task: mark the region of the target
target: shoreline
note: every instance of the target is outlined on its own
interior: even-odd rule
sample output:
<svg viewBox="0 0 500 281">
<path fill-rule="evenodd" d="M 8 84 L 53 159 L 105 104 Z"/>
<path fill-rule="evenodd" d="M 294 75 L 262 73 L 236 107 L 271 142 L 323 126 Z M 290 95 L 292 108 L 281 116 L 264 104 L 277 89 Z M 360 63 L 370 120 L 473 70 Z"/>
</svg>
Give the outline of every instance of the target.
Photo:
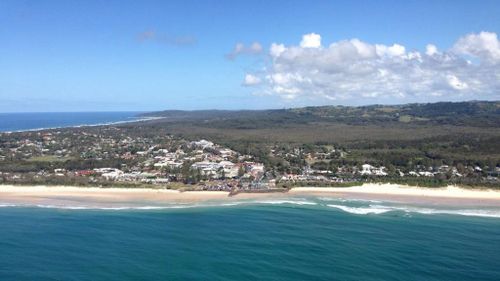
<svg viewBox="0 0 500 281">
<path fill-rule="evenodd" d="M 387 202 L 441 206 L 493 206 L 500 207 L 500 190 L 484 189 L 468 189 L 450 185 L 450 186 L 435 188 L 422 187 L 394 184 L 385 184 L 370 183 L 359 186 L 340 188 L 318 187 L 300 187 L 291 189 L 289 194 L 300 195 L 323 196 L 328 196 L 347 199 L 376 200 Z"/>
<path fill-rule="evenodd" d="M 388 202 L 411 204 L 421 204 L 439 206 L 491 206 L 500 207 L 500 191 L 494 190 L 477 190 L 465 189 L 454 186 L 449 186 L 445 188 L 427 188 L 407 186 L 392 184 L 365 184 L 354 187 L 299 187 L 293 188 L 287 192 L 251 193 L 243 192 L 231 197 L 229 192 L 221 191 L 182 191 L 166 189 L 138 188 L 110 188 L 63 186 L 30 186 L 0 185 L 0 205 L 22 205 L 26 206 L 41 205 L 46 205 L 63 207 L 68 206 L 99 206 L 148 205 L 159 206 L 167 204 L 188 204 L 221 201 L 229 204 L 243 200 L 250 200 L 254 199 L 261 200 L 284 200 L 296 197 L 324 197 L 340 199 L 367 200 L 376 200 Z"/>
<path fill-rule="evenodd" d="M 26 129 L 10 131 L 0 131 L 0 135 L 4 134 L 27 133 L 38 132 L 53 130 L 64 129 L 79 128 L 94 127 L 105 126 L 109 126 L 125 124 L 145 122 L 163 119 L 166 117 L 133 117 L 138 119 L 132 120 L 128 120 L 108 122 L 92 124 L 81 124 L 65 126 L 48 127 L 42 128 L 38 128 Z"/>
</svg>

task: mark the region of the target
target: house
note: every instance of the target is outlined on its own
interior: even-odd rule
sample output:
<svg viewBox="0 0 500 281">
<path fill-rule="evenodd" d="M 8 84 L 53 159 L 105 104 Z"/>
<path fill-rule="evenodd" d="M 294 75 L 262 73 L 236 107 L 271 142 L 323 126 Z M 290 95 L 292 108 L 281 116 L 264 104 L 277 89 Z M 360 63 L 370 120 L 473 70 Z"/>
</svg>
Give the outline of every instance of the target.
<svg viewBox="0 0 500 281">
<path fill-rule="evenodd" d="M 116 180 L 123 175 L 123 171 L 120 170 L 115 168 L 101 168 L 97 169 L 94 169 L 95 172 L 99 174 L 107 180 Z"/>
<path fill-rule="evenodd" d="M 238 177 L 239 170 L 239 166 L 229 161 L 221 161 L 218 165 L 222 168 L 224 172 L 224 176 L 227 178 L 234 178 Z"/>
<path fill-rule="evenodd" d="M 182 162 L 178 162 L 169 160 L 165 161 L 162 161 L 154 164 L 153 166 L 156 168 L 178 168 L 182 167 L 183 163 Z"/>
<path fill-rule="evenodd" d="M 202 175 L 214 178 L 217 176 L 219 168 L 220 167 L 218 163 L 214 162 L 206 161 L 202 161 L 200 162 L 196 162 L 191 165 L 191 169 L 199 170 Z"/>
<path fill-rule="evenodd" d="M 382 166 L 378 168 L 373 166 L 369 164 L 363 164 L 362 167 L 362 169 L 360 173 L 362 175 L 369 175 L 382 176 L 386 176 L 388 175 L 386 171 L 385 173 L 385 167 Z"/>
<path fill-rule="evenodd" d="M 419 175 L 427 177 L 433 177 L 434 175 L 434 173 L 426 171 L 425 171 L 418 172 Z"/>
<path fill-rule="evenodd" d="M 362 171 L 360 173 L 363 175 L 372 175 L 372 169 L 376 168 L 369 164 L 363 164 L 362 167 Z"/>
<path fill-rule="evenodd" d="M 215 146 L 214 143 L 203 139 L 199 141 L 195 141 L 191 142 L 191 146 L 192 145 L 196 147 L 199 147 L 203 149 L 207 148 L 211 148 Z"/>
<path fill-rule="evenodd" d="M 66 170 L 64 169 L 54 169 L 54 172 L 56 176 L 65 176 Z"/>
<path fill-rule="evenodd" d="M 79 170 L 81 171 L 77 171 L 75 174 L 78 176 L 90 176 L 95 174 L 95 171 L 89 170 Z"/>
<path fill-rule="evenodd" d="M 225 159 L 229 158 L 237 154 L 236 153 L 236 152 L 230 149 L 224 148 L 226 149 L 219 149 L 220 156 Z"/>
</svg>

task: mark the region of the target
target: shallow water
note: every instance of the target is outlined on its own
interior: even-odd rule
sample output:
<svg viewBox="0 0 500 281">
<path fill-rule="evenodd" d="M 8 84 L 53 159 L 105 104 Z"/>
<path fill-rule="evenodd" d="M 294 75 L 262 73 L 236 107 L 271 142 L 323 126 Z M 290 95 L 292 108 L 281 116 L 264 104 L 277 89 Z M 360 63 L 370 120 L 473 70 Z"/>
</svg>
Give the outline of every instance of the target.
<svg viewBox="0 0 500 281">
<path fill-rule="evenodd" d="M 85 209 L 72 209 L 8 206 L 0 207 L 0 280 L 500 280 L 500 218 L 488 217 L 497 210 L 468 208 L 466 213 L 463 208 L 448 208 L 443 210 L 422 206 L 406 206 L 376 201 L 363 201 L 322 198 L 288 198 L 284 200 L 271 200 L 224 202 L 210 202 L 165 206 L 132 206 L 128 208 L 102 209 L 90 206 Z"/>
</svg>

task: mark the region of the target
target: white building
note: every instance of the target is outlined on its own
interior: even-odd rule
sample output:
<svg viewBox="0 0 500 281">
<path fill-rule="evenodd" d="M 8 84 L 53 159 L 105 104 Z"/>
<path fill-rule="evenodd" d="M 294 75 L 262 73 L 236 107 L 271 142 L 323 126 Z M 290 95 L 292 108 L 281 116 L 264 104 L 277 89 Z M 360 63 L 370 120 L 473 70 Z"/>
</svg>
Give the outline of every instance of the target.
<svg viewBox="0 0 500 281">
<path fill-rule="evenodd" d="M 369 164 L 364 164 L 362 165 L 362 169 L 360 172 L 361 175 L 371 175 L 382 176 L 386 176 L 388 175 L 386 171 L 385 173 L 385 167 L 382 166 L 378 168 L 373 166 Z"/>
<path fill-rule="evenodd" d="M 203 149 L 207 148 L 211 148 L 215 146 L 214 143 L 203 139 L 199 141 L 195 141 L 191 142 L 191 144 L 197 147 L 199 147 Z"/>
</svg>

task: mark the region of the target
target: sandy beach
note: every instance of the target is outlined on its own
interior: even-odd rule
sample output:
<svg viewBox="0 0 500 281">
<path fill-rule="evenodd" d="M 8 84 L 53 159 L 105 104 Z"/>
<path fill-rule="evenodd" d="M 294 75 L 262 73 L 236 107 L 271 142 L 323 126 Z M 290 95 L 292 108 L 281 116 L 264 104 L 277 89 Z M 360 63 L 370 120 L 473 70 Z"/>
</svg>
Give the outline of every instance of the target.
<svg viewBox="0 0 500 281">
<path fill-rule="evenodd" d="M 291 189 L 288 193 L 242 193 L 230 197 L 228 192 L 216 191 L 192 191 L 180 192 L 175 190 L 157 189 L 104 188 L 60 186 L 22 186 L 0 185 L 0 204 L 6 205 L 11 204 L 34 205 L 67 206 L 86 206 L 90 204 L 94 206 L 117 206 L 134 204 L 159 205 L 167 203 L 177 203 L 184 204 L 211 201 L 234 201 L 252 199 L 271 199 L 309 196 L 332 197 L 336 198 L 378 200 L 394 202 L 427 204 L 436 205 L 475 205 L 500 206 L 500 191 L 477 189 L 465 189 L 453 186 L 449 186 L 445 188 L 428 188 L 412 187 L 393 184 L 365 184 L 361 186 L 341 188 L 323 187 L 299 187 Z"/>
<path fill-rule="evenodd" d="M 299 195 L 326 196 L 337 197 L 349 199 L 357 199 L 376 200 L 392 202 L 439 205 L 451 205 L 490 206 L 500 206 L 500 191 L 487 189 L 468 189 L 455 186 L 450 186 L 439 188 L 427 188 L 394 184 L 372 184 L 371 183 L 360 186 L 342 188 L 320 187 L 299 187 L 291 189 L 288 194 Z"/>
<path fill-rule="evenodd" d="M 180 192 L 175 190 L 159 189 L 108 188 L 86 187 L 60 186 L 22 186 L 0 185 L 0 204 L 20 204 L 62 206 L 78 206 L 91 204 L 94 206 L 111 206 L 137 204 L 185 203 L 189 203 L 212 200 L 223 200 L 228 198 L 229 192 L 207 191 L 185 192 Z"/>
</svg>

